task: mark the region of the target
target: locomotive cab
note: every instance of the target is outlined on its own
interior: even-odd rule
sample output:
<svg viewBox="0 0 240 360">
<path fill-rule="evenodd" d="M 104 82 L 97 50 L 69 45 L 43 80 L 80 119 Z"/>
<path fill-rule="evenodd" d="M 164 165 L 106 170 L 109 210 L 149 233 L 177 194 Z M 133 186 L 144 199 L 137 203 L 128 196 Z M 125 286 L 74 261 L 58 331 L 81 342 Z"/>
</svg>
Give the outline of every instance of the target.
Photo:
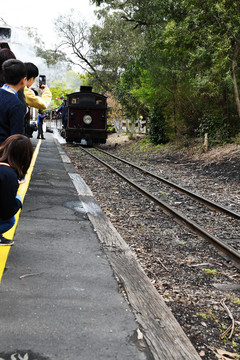
<svg viewBox="0 0 240 360">
<path fill-rule="evenodd" d="M 68 142 L 81 142 L 88 145 L 92 145 L 94 143 L 105 143 L 107 138 L 107 98 L 103 95 L 92 92 L 92 87 L 84 86 L 80 86 L 80 92 L 78 92 L 67 95 L 67 113 L 66 140 Z"/>
</svg>

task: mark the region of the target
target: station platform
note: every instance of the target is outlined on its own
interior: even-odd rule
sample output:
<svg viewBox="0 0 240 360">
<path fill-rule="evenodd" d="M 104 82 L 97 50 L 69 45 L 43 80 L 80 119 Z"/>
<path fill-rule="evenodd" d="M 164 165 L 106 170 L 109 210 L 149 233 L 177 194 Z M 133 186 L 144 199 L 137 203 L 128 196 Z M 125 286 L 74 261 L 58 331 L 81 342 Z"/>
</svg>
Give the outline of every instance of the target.
<svg viewBox="0 0 240 360">
<path fill-rule="evenodd" d="M 200 358 L 187 337 L 142 271 L 130 249 L 113 227 L 95 201 L 90 190 L 77 173 L 59 143 L 50 133 L 46 133 L 46 140 L 32 140 L 37 152 L 32 174 L 14 237 L 15 244 L 10 248 L 1 281 L 0 288 L 0 360 L 110 360 L 186 359 L 199 360 Z M 0 259 L 6 249 L 0 248 Z"/>
</svg>

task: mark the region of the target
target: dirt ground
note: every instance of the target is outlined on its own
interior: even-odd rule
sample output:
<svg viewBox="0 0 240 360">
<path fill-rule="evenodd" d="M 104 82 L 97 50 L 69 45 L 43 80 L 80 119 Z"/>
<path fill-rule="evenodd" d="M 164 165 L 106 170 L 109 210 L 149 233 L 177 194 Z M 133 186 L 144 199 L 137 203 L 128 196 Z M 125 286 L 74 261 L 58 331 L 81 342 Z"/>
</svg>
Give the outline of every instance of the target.
<svg viewBox="0 0 240 360">
<path fill-rule="evenodd" d="M 206 163 L 221 162 L 228 159 L 230 160 L 236 157 L 240 159 L 240 145 L 236 143 L 228 144 L 222 146 L 216 147 L 205 152 L 203 151 L 199 151 L 195 152 L 193 147 L 185 151 L 186 156 L 190 157 L 194 160 L 205 161 Z M 106 145 L 117 146 L 125 146 L 132 143 L 134 141 L 129 139 L 129 136 L 123 133 L 124 134 L 112 134 L 108 137 Z M 145 135 L 138 134 L 135 141 L 143 139 Z"/>
<path fill-rule="evenodd" d="M 184 149 L 179 149 L 174 145 L 167 146 L 155 150 L 150 146 L 142 151 L 140 143 L 144 136 L 143 134 L 137 134 L 134 140 L 130 140 L 128 135 L 124 134 L 111 134 L 107 140 L 106 147 L 115 147 L 117 151 L 121 151 L 121 149 L 132 151 L 132 145 L 140 157 L 140 153 L 144 157 L 149 156 L 146 154 L 151 153 L 152 158 L 156 160 L 160 158 L 169 161 L 177 163 L 182 163 L 189 167 L 207 175 L 224 177 L 229 180 L 240 182 L 240 145 L 236 143 L 228 144 L 212 148 L 205 152 L 201 146 L 195 144 L 191 145 Z"/>
</svg>

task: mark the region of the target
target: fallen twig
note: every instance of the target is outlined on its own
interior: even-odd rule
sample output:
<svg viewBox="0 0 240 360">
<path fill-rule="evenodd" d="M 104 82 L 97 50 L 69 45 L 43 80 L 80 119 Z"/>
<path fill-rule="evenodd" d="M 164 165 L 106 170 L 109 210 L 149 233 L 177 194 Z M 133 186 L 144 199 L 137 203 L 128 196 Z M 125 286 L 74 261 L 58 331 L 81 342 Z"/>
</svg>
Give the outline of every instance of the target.
<svg viewBox="0 0 240 360">
<path fill-rule="evenodd" d="M 157 258 L 158 262 L 162 265 L 167 272 L 170 272 L 168 269 L 162 262 L 159 258 Z"/>
<path fill-rule="evenodd" d="M 194 264 L 188 265 L 190 267 L 196 267 L 203 266 L 212 265 L 209 263 L 202 263 L 198 264 Z"/>
<path fill-rule="evenodd" d="M 226 305 L 223 299 L 220 303 L 227 312 L 229 316 L 232 321 L 232 324 L 221 334 L 220 338 L 223 339 L 230 331 L 230 334 L 228 338 L 228 339 L 232 339 L 230 338 L 232 337 L 235 325 L 235 321 L 232 314 Z"/>
<path fill-rule="evenodd" d="M 43 272 L 39 272 L 41 273 L 33 273 L 25 274 L 20 276 L 19 279 L 23 279 L 23 278 L 31 276 L 35 276 L 43 274 Z"/>
</svg>

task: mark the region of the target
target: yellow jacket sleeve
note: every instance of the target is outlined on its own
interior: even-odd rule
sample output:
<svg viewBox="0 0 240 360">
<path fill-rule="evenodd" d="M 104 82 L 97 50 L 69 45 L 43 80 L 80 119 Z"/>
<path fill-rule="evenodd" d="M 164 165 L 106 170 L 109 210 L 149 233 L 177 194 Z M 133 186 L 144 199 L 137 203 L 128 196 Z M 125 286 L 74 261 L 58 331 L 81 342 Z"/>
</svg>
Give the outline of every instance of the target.
<svg viewBox="0 0 240 360">
<path fill-rule="evenodd" d="M 51 92 L 48 87 L 45 87 L 41 96 L 39 96 L 35 95 L 34 91 L 27 87 L 25 87 L 24 90 L 24 94 L 26 103 L 28 106 L 36 108 L 42 110 L 46 110 L 49 105 L 51 101 L 52 96 Z"/>
</svg>

